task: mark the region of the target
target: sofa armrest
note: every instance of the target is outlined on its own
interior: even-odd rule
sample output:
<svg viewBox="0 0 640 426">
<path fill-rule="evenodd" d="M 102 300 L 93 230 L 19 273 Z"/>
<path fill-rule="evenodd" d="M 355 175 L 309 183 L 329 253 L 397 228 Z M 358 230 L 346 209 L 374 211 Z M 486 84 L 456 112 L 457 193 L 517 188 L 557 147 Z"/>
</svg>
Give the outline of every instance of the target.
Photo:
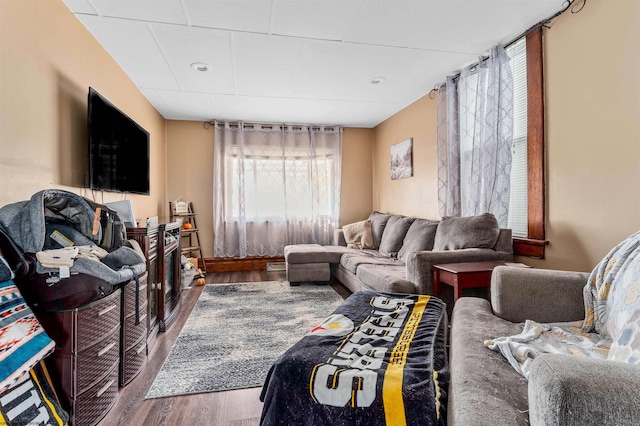
<svg viewBox="0 0 640 426">
<path fill-rule="evenodd" d="M 493 250 L 501 251 L 513 254 L 513 247 L 512 230 L 510 229 L 500 228 L 499 235 Z"/>
<path fill-rule="evenodd" d="M 334 229 L 333 241 L 333 245 L 338 246 L 342 246 L 346 247 L 347 245 L 344 235 L 344 231 L 341 229 L 336 229 L 335 231 Z"/>
<path fill-rule="evenodd" d="M 606 425 L 637 425 L 640 418 L 640 405 L 637 400 L 640 393 L 640 370 L 638 366 L 619 362 L 561 355 L 544 354 L 537 357 L 532 364 L 528 388 L 529 412 L 531 425 L 561 425 L 565 426 Z"/>
<path fill-rule="evenodd" d="M 494 313 L 500 318 L 513 322 L 523 322 L 528 319 L 543 323 L 575 321 L 584 318 L 583 289 L 587 282 L 589 274 L 581 272 L 562 271 L 515 267 L 499 266 L 493 270 L 491 282 L 491 302 Z"/>
<path fill-rule="evenodd" d="M 432 268 L 434 264 L 439 264 L 484 261 L 496 260 L 513 261 L 513 254 L 491 249 L 470 248 L 466 249 L 439 251 L 422 251 L 409 253 L 406 257 L 406 275 L 408 280 L 415 283 L 419 294 L 424 294 L 433 295 L 433 275 Z"/>
</svg>

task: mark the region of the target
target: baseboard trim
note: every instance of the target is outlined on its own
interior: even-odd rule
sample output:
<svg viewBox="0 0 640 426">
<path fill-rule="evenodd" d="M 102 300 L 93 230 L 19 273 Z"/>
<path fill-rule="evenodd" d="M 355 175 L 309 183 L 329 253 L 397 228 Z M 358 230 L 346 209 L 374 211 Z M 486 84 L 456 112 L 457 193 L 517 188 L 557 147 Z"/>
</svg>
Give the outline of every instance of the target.
<svg viewBox="0 0 640 426">
<path fill-rule="evenodd" d="M 267 263 L 278 262 L 284 262 L 284 256 L 278 256 L 276 257 L 258 257 L 236 258 L 204 258 L 206 272 L 231 272 L 240 271 L 263 270 L 267 270 Z"/>
</svg>

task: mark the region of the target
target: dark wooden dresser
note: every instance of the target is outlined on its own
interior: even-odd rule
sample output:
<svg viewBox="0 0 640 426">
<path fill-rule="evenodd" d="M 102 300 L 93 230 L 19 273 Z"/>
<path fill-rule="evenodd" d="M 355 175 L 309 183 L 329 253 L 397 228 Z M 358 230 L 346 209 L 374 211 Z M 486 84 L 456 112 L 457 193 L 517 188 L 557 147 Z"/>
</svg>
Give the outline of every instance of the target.
<svg viewBox="0 0 640 426">
<path fill-rule="evenodd" d="M 61 401 L 65 409 L 69 410 L 70 423 L 74 425 L 94 425 L 105 415 L 117 400 L 120 357 L 121 323 L 121 290 L 119 289 L 109 295 L 80 308 L 38 315 L 38 318 L 48 334 L 57 343 L 54 355 L 50 358 L 54 367 L 51 372 L 58 380 Z"/>
<path fill-rule="evenodd" d="M 121 294 L 122 300 L 121 321 L 120 360 L 120 386 L 125 386 L 146 366 L 147 356 L 147 294 L 148 276 L 145 272 L 138 280 L 138 284 L 137 289 L 135 280 L 131 281 L 122 289 Z M 136 317 L 136 308 L 138 314 Z"/>
</svg>

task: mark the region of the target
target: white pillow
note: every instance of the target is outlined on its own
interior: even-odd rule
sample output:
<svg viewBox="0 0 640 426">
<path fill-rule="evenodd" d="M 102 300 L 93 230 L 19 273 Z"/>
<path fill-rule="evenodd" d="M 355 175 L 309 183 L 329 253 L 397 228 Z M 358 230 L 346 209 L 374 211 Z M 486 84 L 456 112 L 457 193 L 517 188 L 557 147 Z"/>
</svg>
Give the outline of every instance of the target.
<svg viewBox="0 0 640 426">
<path fill-rule="evenodd" d="M 371 221 L 366 220 L 342 226 L 345 239 L 348 248 L 361 249 L 373 249 L 374 247 L 371 226 Z"/>
</svg>

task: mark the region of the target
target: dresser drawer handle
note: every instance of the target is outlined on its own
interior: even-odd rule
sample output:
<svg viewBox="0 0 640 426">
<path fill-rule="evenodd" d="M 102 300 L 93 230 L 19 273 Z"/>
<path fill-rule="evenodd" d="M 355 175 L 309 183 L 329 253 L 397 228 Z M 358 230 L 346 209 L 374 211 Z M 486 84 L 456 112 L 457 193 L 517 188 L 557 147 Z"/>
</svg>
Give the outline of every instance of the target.
<svg viewBox="0 0 640 426">
<path fill-rule="evenodd" d="M 97 356 L 100 357 L 102 356 L 109 351 L 114 347 L 116 343 L 114 342 L 112 342 L 106 346 L 97 353 Z"/>
<path fill-rule="evenodd" d="M 101 397 L 104 392 L 105 392 L 113 385 L 114 381 L 115 380 L 111 380 L 97 392 L 95 397 L 97 398 Z"/>
<path fill-rule="evenodd" d="M 146 342 L 144 342 L 136 351 L 136 355 L 139 355 L 142 351 L 146 349 Z"/>
<path fill-rule="evenodd" d="M 98 317 L 100 317 L 106 314 L 112 310 L 116 308 L 116 305 L 112 305 L 98 312 Z"/>
</svg>

